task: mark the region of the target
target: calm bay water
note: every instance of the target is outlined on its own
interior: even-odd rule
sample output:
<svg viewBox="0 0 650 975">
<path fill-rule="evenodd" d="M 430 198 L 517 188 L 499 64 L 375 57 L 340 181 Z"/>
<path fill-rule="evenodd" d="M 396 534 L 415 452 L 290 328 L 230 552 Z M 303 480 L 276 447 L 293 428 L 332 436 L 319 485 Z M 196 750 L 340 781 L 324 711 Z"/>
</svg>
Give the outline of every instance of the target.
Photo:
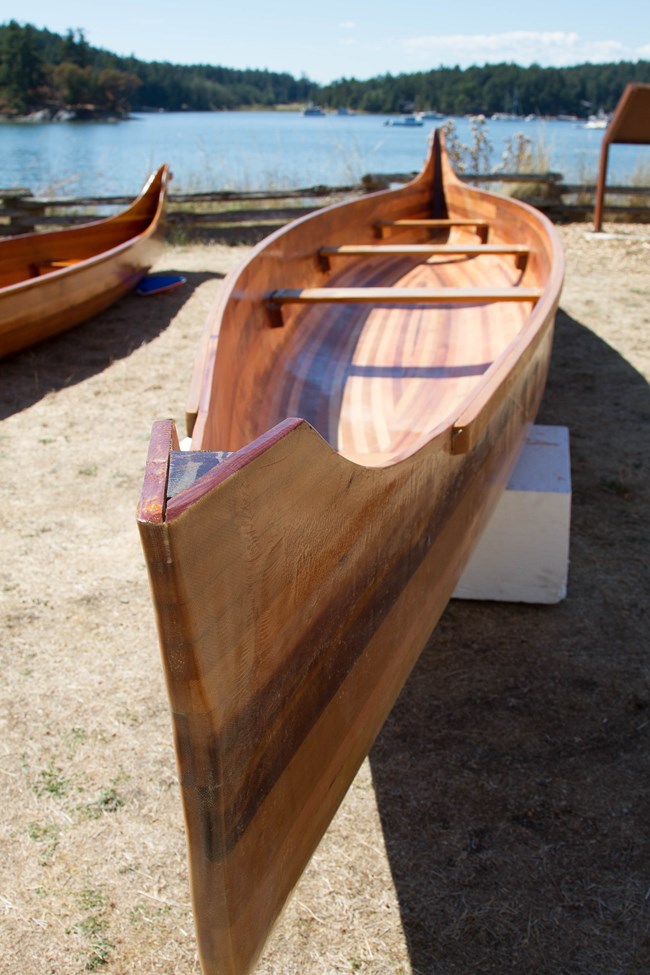
<svg viewBox="0 0 650 975">
<path fill-rule="evenodd" d="M 4 123 L 0 125 L 0 187 L 27 186 L 36 194 L 55 196 L 108 195 L 135 195 L 150 172 L 165 160 L 172 165 L 175 192 L 194 192 L 227 188 L 245 189 L 302 187 L 316 184 L 339 185 L 355 183 L 366 173 L 418 171 L 426 153 L 427 138 L 435 123 L 427 121 L 423 127 L 407 128 L 385 125 L 383 116 L 347 116 L 305 117 L 293 112 L 201 113 L 142 114 L 120 123 Z M 489 120 L 488 135 L 493 147 L 490 166 L 498 165 L 507 140 L 520 131 L 546 148 L 552 170 L 562 173 L 567 181 L 595 180 L 603 131 L 585 128 L 578 123 L 553 121 Z M 610 150 L 609 181 L 627 183 L 638 166 L 648 162 L 647 147 L 615 146 Z M 454 119 L 461 142 L 471 142 L 468 119 Z"/>
</svg>

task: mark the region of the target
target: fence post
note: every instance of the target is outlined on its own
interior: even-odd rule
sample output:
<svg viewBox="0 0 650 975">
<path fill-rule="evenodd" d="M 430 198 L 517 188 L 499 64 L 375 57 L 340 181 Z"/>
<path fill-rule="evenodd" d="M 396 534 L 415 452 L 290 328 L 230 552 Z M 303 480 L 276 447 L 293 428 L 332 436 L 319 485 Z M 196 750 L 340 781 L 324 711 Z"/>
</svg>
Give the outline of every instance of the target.
<svg viewBox="0 0 650 975">
<path fill-rule="evenodd" d="M 6 235 L 14 235 L 26 233 L 31 233 L 35 231 L 39 216 L 43 216 L 45 212 L 45 206 L 40 202 L 33 199 L 32 192 L 27 188 L 11 188 L 7 189 L 0 189 L 0 214 L 9 217 L 9 223 L 0 227 Z"/>
</svg>

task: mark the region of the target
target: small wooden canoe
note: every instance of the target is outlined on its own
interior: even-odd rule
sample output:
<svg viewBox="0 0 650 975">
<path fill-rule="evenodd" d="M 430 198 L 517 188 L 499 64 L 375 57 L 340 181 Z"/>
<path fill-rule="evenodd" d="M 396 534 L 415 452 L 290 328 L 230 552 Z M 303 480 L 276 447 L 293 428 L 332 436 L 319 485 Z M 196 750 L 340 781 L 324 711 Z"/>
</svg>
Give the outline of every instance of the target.
<svg viewBox="0 0 650 975">
<path fill-rule="evenodd" d="M 182 452 L 171 420 L 154 426 L 138 515 L 154 600 L 173 721 L 186 824 L 198 942 L 204 975 L 241 975 L 253 965 L 277 916 L 325 830 L 448 601 L 508 477 L 544 389 L 563 274 L 563 257 L 556 232 L 544 216 L 523 204 L 464 186 L 449 167 L 441 137 L 436 136 L 423 173 L 408 185 L 322 210 L 270 236 L 225 283 L 195 370 L 189 413 L 192 449 Z"/>
<path fill-rule="evenodd" d="M 111 217 L 63 230 L 20 235 L 0 240 L 0 357 L 16 352 L 77 325 L 103 310 L 134 288 L 162 252 L 163 242 L 162 220 L 169 174 L 167 165 L 163 165 L 150 178 L 141 193 L 127 209 Z"/>
</svg>

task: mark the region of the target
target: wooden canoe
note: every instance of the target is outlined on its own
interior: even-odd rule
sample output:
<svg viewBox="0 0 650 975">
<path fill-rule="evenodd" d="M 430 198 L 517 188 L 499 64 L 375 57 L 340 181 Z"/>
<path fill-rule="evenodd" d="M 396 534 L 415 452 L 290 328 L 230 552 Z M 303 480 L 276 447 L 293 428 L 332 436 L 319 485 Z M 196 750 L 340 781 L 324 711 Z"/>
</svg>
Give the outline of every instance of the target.
<svg viewBox="0 0 650 975">
<path fill-rule="evenodd" d="M 153 595 L 172 715 L 186 825 L 198 943 L 204 975 L 241 975 L 253 966 L 276 917 L 326 829 L 447 602 L 508 477 L 543 394 L 563 273 L 563 257 L 557 235 L 544 216 L 523 204 L 464 186 L 449 167 L 441 137 L 437 135 L 422 174 L 408 185 L 322 210 L 270 236 L 225 283 L 194 372 L 189 411 L 191 450 L 181 453 L 174 424 L 164 420 L 154 426 L 138 514 Z"/>
<path fill-rule="evenodd" d="M 163 242 L 162 220 L 169 174 L 167 165 L 163 165 L 149 179 L 141 193 L 127 209 L 111 217 L 67 229 L 20 235 L 0 240 L 0 358 L 73 327 L 103 310 L 134 288 L 162 252 Z"/>
</svg>

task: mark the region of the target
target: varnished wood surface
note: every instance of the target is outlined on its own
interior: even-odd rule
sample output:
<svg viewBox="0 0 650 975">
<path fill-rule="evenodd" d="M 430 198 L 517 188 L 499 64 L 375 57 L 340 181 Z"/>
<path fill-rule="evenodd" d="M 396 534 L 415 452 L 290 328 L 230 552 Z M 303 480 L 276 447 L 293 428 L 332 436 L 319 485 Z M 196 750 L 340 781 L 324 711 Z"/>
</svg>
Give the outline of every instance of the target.
<svg viewBox="0 0 650 975">
<path fill-rule="evenodd" d="M 615 143 L 650 145 L 650 84 L 628 82 L 602 137 L 594 212 L 594 229 L 600 233 L 602 226 L 606 183 L 607 177 L 609 146 Z"/>
<path fill-rule="evenodd" d="M 534 301 L 541 297 L 542 289 L 538 288 L 507 287 L 497 288 L 455 288 L 430 288 L 426 286 L 414 287 L 358 287 L 295 289 L 282 289 L 272 292 L 269 299 L 271 303 L 282 304 L 296 303 L 301 304 L 363 303 L 375 306 L 382 304 L 486 304 L 492 302 L 525 301 Z"/>
<path fill-rule="evenodd" d="M 431 432 L 448 420 L 447 406 L 480 394 L 488 372 L 495 373 L 500 355 L 518 338 L 521 350 L 537 334 L 537 323 L 544 323 L 558 290 L 554 235 L 547 221 L 524 205 L 463 186 L 443 161 L 439 169 L 445 184 L 444 196 L 435 186 L 432 158 L 422 176 L 401 190 L 385 191 L 305 218 L 259 245 L 248 262 L 228 277 L 195 375 L 189 410 L 195 448 L 234 450 L 286 417 L 287 389 L 302 409 L 291 411 L 310 420 L 329 442 L 346 453 L 336 428 L 350 424 L 368 426 L 367 441 L 375 444 L 387 421 L 384 395 L 389 367 L 401 401 L 394 440 L 402 442 L 405 423 L 419 430 L 424 405 Z M 398 310 L 389 314 L 384 309 L 283 307 L 281 329 L 269 329 L 269 299 L 276 291 L 361 287 L 454 289 L 541 288 L 544 292 L 533 313 L 524 301 L 520 309 L 482 306 L 467 313 L 465 309 Z M 377 245 L 376 224 L 391 221 L 390 243 L 408 245 L 443 244 L 476 248 L 482 241 L 476 229 L 489 223 L 489 245 L 525 247 L 530 253 L 524 269 L 508 254 L 446 255 L 341 255 L 327 271 L 319 264 L 319 251 L 328 247 Z M 324 382 L 327 418 L 324 426 L 324 409 L 301 412 L 306 399 L 318 400 Z M 426 394 L 423 385 L 424 375 L 412 371 L 425 365 L 429 371 Z M 372 367 L 382 366 L 385 374 L 364 370 L 369 353 Z M 480 418 L 468 415 L 462 428 L 478 423 Z M 349 459 L 365 463 L 355 447 Z M 439 216 L 431 216 L 437 192 Z M 399 458 L 403 447 L 388 452 Z M 468 381 L 468 368 L 474 372 L 473 384 Z"/>
<path fill-rule="evenodd" d="M 524 246 L 516 244 L 499 245 L 464 244 L 427 244 L 395 245 L 387 244 L 365 245 L 343 245 L 339 247 L 324 247 L 319 249 L 319 254 L 330 256 L 334 255 L 379 256 L 384 256 L 388 254 L 407 254 L 423 256 L 449 256 L 453 255 L 474 256 L 489 254 L 528 254 L 528 249 Z"/>
<path fill-rule="evenodd" d="M 128 209 L 112 217 L 64 230 L 21 235 L 0 241 L 0 358 L 65 330 L 91 317 L 110 305 L 137 284 L 162 251 L 162 220 L 169 174 L 167 166 L 162 166 L 150 179 L 140 195 Z"/>
<path fill-rule="evenodd" d="M 185 489 L 169 491 L 160 475 L 176 437 L 172 421 L 161 421 L 154 429 L 138 519 L 151 582 L 171 709 L 186 823 L 194 910 L 203 975 L 243 975 L 251 969 L 279 912 L 319 841 L 456 585 L 467 559 L 502 490 L 543 392 L 563 271 L 562 256 L 551 225 L 529 208 L 463 187 L 449 170 L 437 144 L 421 177 L 409 186 L 320 213 L 268 239 L 227 282 L 195 374 L 195 394 L 200 404 L 190 452 L 224 451 L 229 454 Z M 478 244 L 477 223 L 488 219 L 490 243 L 523 246 L 530 252 L 524 269 L 509 255 L 347 254 L 328 271 L 317 260 L 320 247 L 373 244 L 377 221 L 403 217 L 444 220 L 434 231 L 453 243 Z M 532 289 L 539 300 L 406 306 L 322 302 L 283 307 L 284 325 L 269 326 L 268 299 L 279 290 L 367 288 Z M 395 227 L 389 232 L 405 245 L 431 242 L 432 227 Z"/>
</svg>

